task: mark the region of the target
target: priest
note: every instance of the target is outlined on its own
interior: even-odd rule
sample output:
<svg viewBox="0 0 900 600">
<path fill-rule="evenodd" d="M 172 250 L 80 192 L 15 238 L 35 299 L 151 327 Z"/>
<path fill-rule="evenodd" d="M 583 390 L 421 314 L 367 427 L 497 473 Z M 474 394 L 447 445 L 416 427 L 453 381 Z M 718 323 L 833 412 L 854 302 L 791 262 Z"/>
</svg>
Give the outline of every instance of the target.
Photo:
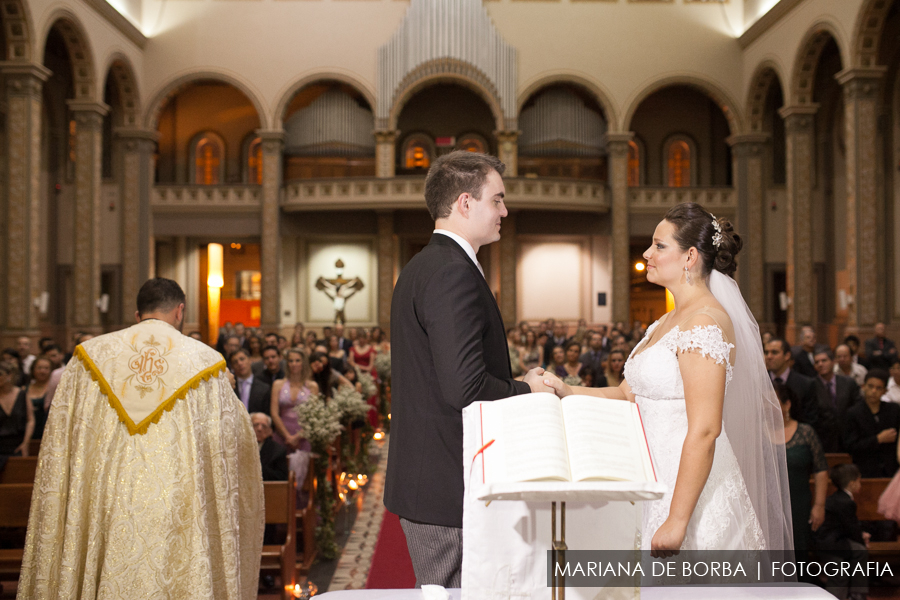
<svg viewBox="0 0 900 600">
<path fill-rule="evenodd" d="M 49 415 L 37 468 L 18 598 L 172 598 L 249 600 L 256 598 L 264 522 L 262 478 L 257 444 L 248 413 L 232 390 L 221 354 L 181 333 L 186 297 L 176 282 L 160 278 L 147 281 L 137 295 L 137 324 L 124 330 L 97 337 L 78 346 L 63 375 Z"/>
</svg>

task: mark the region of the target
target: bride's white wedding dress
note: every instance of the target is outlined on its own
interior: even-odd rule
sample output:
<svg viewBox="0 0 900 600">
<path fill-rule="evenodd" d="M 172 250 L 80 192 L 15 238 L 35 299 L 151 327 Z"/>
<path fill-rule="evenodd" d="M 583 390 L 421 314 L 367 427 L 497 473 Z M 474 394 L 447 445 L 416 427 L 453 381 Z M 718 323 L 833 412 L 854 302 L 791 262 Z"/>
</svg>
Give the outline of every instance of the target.
<svg viewBox="0 0 900 600">
<path fill-rule="evenodd" d="M 688 426 L 683 385 L 678 359 L 679 351 L 693 351 L 712 358 L 726 367 L 726 389 L 732 377 L 731 351 L 734 346 L 726 341 L 721 328 L 715 325 L 699 326 L 683 332 L 677 325 L 651 346 L 644 348 L 660 321 L 656 321 L 647 331 L 641 343 L 637 345 L 626 363 L 624 375 L 635 396 L 641 414 L 658 479 L 669 487 L 663 499 L 643 503 L 641 549 L 650 550 L 652 537 L 668 516 Z M 754 510 L 734 452 L 723 428 L 716 442 L 714 459 L 710 473 L 690 520 L 682 546 L 682 550 L 762 550 L 766 548 L 765 538 Z M 701 311 L 716 320 L 712 309 Z"/>
</svg>

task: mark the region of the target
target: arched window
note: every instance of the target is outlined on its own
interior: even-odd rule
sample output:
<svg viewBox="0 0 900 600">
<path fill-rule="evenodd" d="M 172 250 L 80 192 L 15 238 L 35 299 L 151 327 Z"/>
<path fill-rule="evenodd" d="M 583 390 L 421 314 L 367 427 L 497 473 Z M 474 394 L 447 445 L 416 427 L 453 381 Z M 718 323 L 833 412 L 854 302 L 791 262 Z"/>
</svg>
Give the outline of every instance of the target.
<svg viewBox="0 0 900 600">
<path fill-rule="evenodd" d="M 686 139 L 674 139 L 669 143 L 666 154 L 667 181 L 668 187 L 688 187 L 692 185 L 692 148 Z"/>
<path fill-rule="evenodd" d="M 633 140 L 629 141 L 627 169 L 627 185 L 630 187 L 636 187 L 640 185 L 640 149 L 637 143 Z"/>
<path fill-rule="evenodd" d="M 247 183 L 261 185 L 262 181 L 263 173 L 262 169 L 263 163 L 261 138 L 256 137 L 249 141 L 246 152 L 247 176 Z"/>
<path fill-rule="evenodd" d="M 217 185 L 223 181 L 224 159 L 224 144 L 219 136 L 210 132 L 197 135 L 193 144 L 193 158 L 192 165 L 194 169 L 194 174 L 192 179 L 195 184 L 208 185 Z"/>
<path fill-rule="evenodd" d="M 431 141 L 421 134 L 412 136 L 405 141 L 404 158 L 404 168 L 409 169 L 429 169 L 433 154 Z"/>
<path fill-rule="evenodd" d="M 457 149 L 464 150 L 471 152 L 484 153 L 488 153 L 488 146 L 485 139 L 476 134 L 466 134 L 460 138 Z"/>
</svg>

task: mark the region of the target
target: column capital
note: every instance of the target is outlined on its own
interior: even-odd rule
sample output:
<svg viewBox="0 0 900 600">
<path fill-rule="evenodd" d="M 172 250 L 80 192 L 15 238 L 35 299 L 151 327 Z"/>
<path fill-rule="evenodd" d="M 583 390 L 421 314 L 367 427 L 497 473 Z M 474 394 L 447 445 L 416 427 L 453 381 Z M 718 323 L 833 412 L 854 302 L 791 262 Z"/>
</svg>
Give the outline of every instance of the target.
<svg viewBox="0 0 900 600">
<path fill-rule="evenodd" d="M 837 73 L 834 77 L 841 85 L 845 85 L 849 82 L 858 80 L 875 81 L 880 82 L 884 77 L 887 70 L 887 66 L 876 66 L 872 67 L 853 67 L 845 69 Z"/>
<path fill-rule="evenodd" d="M 109 113 L 109 106 L 104 103 L 90 100 L 70 99 L 66 101 L 67 105 L 72 112 L 78 124 L 84 126 L 98 126 L 102 123 L 102 119 Z"/>
<path fill-rule="evenodd" d="M 764 144 L 770 141 L 771 135 L 767 133 L 749 133 L 747 134 L 737 134 L 727 137 L 725 141 L 731 147 L 742 145 L 760 144 Z"/>
<path fill-rule="evenodd" d="M 496 138 L 498 142 L 502 143 L 507 142 L 517 142 L 518 138 L 522 131 L 516 130 L 496 130 L 492 132 Z"/>
<path fill-rule="evenodd" d="M 784 119 L 788 119 L 789 117 L 800 116 L 813 116 L 817 113 L 820 106 L 818 103 L 811 103 L 807 104 L 795 105 L 789 106 L 785 106 L 778 110 L 779 115 Z"/>
<path fill-rule="evenodd" d="M 268 130 L 260 129 L 255 131 L 261 140 L 262 146 L 264 154 L 271 154 L 280 153 L 284 147 L 285 135 L 284 130 L 280 129 Z"/>
<path fill-rule="evenodd" d="M 876 100 L 879 94 L 886 69 L 886 67 L 877 66 L 879 67 L 857 68 L 851 68 L 841 71 L 835 75 L 835 79 L 840 83 L 843 88 L 845 98 L 852 100 L 857 99 Z"/>
<path fill-rule="evenodd" d="M 400 134 L 400 130 L 375 129 L 373 133 L 377 143 L 381 144 L 394 143 Z"/>
<path fill-rule="evenodd" d="M 632 141 L 634 137 L 634 132 L 607 132 L 604 136 L 604 140 L 607 145 L 619 143 L 623 143 L 626 144 Z"/>
<path fill-rule="evenodd" d="M 814 125 L 814 118 L 819 108 L 819 104 L 813 103 L 812 104 L 788 106 L 779 109 L 779 114 L 784 120 L 787 133 L 811 132 Z"/>
<path fill-rule="evenodd" d="M 24 95 L 37 95 L 41 93 L 43 85 L 53 73 L 42 65 L 16 61 L 0 61 L 0 71 L 6 80 L 6 86 L 7 94 L 19 96 Z"/>
</svg>

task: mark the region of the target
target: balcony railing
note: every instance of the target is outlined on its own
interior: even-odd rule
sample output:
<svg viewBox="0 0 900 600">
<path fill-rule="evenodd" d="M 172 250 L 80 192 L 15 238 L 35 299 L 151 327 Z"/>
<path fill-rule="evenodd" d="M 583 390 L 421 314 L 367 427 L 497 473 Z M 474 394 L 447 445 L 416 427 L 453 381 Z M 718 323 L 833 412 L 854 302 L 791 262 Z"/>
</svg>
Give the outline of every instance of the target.
<svg viewBox="0 0 900 600">
<path fill-rule="evenodd" d="M 633 213 L 657 213 L 665 211 L 679 203 L 688 202 L 697 202 L 711 211 L 719 209 L 732 210 L 737 208 L 737 194 L 733 188 L 723 187 L 711 187 L 707 188 L 697 187 L 672 188 L 668 187 L 639 187 L 637 188 L 629 188 L 629 210 Z"/>
<path fill-rule="evenodd" d="M 261 209 L 260 186 L 254 185 L 219 186 L 185 185 L 157 185 L 152 188 L 151 199 L 151 205 L 155 211 L 211 209 L 231 211 L 256 211 Z"/>
<path fill-rule="evenodd" d="M 288 211 L 320 210 L 325 209 L 424 208 L 424 177 L 397 177 L 386 179 L 370 178 L 330 180 L 314 180 L 290 183 L 285 188 L 282 204 L 283 208 Z M 608 195 L 604 183 L 579 180 L 569 180 L 517 178 L 504 178 L 507 206 L 511 208 L 551 208 L 555 210 L 576 210 L 598 212 L 609 211 Z"/>
</svg>

